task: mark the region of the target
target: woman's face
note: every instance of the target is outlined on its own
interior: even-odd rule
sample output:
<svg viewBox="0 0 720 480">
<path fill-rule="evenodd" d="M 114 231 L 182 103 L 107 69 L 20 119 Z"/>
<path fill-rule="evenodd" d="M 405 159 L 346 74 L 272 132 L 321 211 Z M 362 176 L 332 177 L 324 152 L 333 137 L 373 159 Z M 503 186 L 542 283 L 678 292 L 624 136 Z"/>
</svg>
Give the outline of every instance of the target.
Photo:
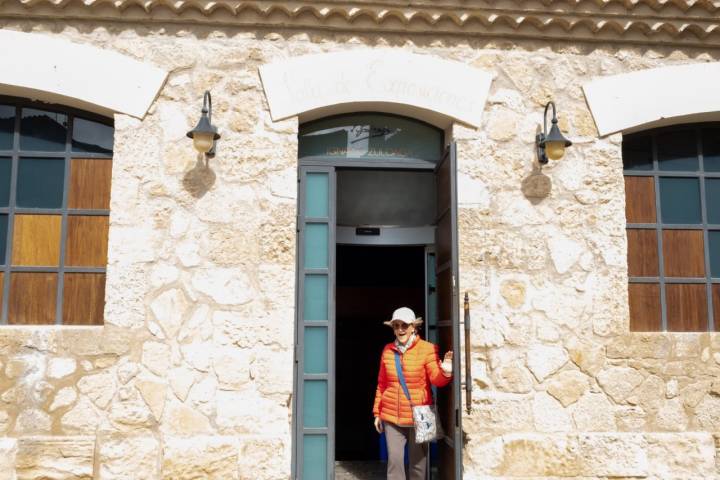
<svg viewBox="0 0 720 480">
<path fill-rule="evenodd" d="M 413 325 L 398 321 L 394 321 L 392 324 L 393 330 L 397 340 L 402 344 L 406 343 L 410 336 L 415 330 L 415 326 Z"/>
</svg>

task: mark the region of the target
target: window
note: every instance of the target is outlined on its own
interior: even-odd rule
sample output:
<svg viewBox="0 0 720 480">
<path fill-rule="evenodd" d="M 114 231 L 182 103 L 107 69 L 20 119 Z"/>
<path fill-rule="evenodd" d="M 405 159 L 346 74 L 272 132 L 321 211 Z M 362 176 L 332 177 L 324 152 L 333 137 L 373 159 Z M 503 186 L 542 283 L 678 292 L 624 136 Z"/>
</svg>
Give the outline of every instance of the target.
<svg viewBox="0 0 720 480">
<path fill-rule="evenodd" d="M 52 324 L 97 325 L 103 323 L 104 296 L 107 249 L 113 132 L 111 122 L 87 113 L 0 96 L 0 272 L 1 324 Z"/>
<path fill-rule="evenodd" d="M 661 129 L 624 136 L 622 146 L 625 181 L 628 253 L 630 328 L 634 331 L 720 331 L 720 124 L 698 124 Z"/>
<path fill-rule="evenodd" d="M 405 165 L 409 162 L 436 164 L 442 157 L 444 131 L 425 123 L 414 119 L 384 113 L 354 113 L 325 118 L 300 125 L 299 135 L 299 159 L 308 161 L 312 159 L 330 161 L 337 165 L 340 160 L 348 160 L 347 165 L 351 166 L 360 162 L 372 163 L 377 162 L 383 163 L 396 162 L 401 165 Z"/>
</svg>

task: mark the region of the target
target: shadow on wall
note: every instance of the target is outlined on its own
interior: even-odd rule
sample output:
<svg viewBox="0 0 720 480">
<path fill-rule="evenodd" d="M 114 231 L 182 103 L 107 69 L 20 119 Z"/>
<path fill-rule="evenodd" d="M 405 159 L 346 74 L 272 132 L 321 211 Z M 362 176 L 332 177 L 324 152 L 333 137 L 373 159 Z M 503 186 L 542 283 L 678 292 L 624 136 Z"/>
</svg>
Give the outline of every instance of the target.
<svg viewBox="0 0 720 480">
<path fill-rule="evenodd" d="M 183 187 L 190 195 L 197 199 L 202 198 L 210 189 L 214 184 L 216 179 L 216 175 L 209 167 L 208 163 L 203 154 L 198 154 L 195 166 L 185 174 L 182 181 Z"/>
<path fill-rule="evenodd" d="M 522 181 L 521 190 L 524 196 L 534 205 L 539 203 L 550 195 L 552 188 L 552 181 L 547 175 L 543 174 L 539 166 L 533 165 L 533 171 Z"/>
</svg>

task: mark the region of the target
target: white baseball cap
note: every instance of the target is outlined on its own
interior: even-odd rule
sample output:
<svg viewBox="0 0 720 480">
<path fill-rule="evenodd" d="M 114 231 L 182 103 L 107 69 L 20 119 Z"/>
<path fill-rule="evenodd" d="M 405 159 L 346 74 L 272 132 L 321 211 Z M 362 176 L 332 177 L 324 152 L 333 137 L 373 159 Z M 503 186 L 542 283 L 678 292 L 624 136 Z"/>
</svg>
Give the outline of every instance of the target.
<svg viewBox="0 0 720 480">
<path fill-rule="evenodd" d="M 392 326 L 392 321 L 400 321 L 406 324 L 420 325 L 423 321 L 421 317 L 416 317 L 414 311 L 407 307 L 402 307 L 395 310 L 392 315 L 391 320 L 384 322 L 385 325 Z"/>
</svg>

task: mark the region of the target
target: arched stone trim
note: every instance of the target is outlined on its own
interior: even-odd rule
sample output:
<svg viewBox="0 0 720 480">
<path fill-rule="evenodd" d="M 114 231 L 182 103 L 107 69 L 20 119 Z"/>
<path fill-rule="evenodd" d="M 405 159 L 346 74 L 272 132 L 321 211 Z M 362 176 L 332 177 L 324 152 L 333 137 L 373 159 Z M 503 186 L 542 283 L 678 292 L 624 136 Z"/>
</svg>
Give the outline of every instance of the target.
<svg viewBox="0 0 720 480">
<path fill-rule="evenodd" d="M 383 111 L 413 116 L 442 127 L 448 126 L 453 119 L 476 127 L 480 126 L 482 114 L 492 79 L 491 74 L 458 62 L 440 59 L 432 56 L 413 54 L 390 49 L 357 50 L 302 56 L 265 65 L 259 69 L 273 119 L 278 120 L 303 114 L 313 117 L 335 113 L 365 110 Z"/>
<path fill-rule="evenodd" d="M 0 44 L 8 46 L 3 52 L 0 74 L 0 94 L 24 97 L 67 105 L 105 115 L 111 115 L 116 112 L 142 118 L 152 103 L 165 80 L 167 72 L 118 53 L 90 46 L 77 44 L 43 35 L 4 30 L 0 30 Z"/>
<path fill-rule="evenodd" d="M 720 63 L 702 63 L 656 68 L 600 78 L 583 86 L 584 93 L 600 135 L 644 129 L 677 123 L 716 120 L 720 119 L 720 90 L 717 85 L 720 78 Z"/>
</svg>

